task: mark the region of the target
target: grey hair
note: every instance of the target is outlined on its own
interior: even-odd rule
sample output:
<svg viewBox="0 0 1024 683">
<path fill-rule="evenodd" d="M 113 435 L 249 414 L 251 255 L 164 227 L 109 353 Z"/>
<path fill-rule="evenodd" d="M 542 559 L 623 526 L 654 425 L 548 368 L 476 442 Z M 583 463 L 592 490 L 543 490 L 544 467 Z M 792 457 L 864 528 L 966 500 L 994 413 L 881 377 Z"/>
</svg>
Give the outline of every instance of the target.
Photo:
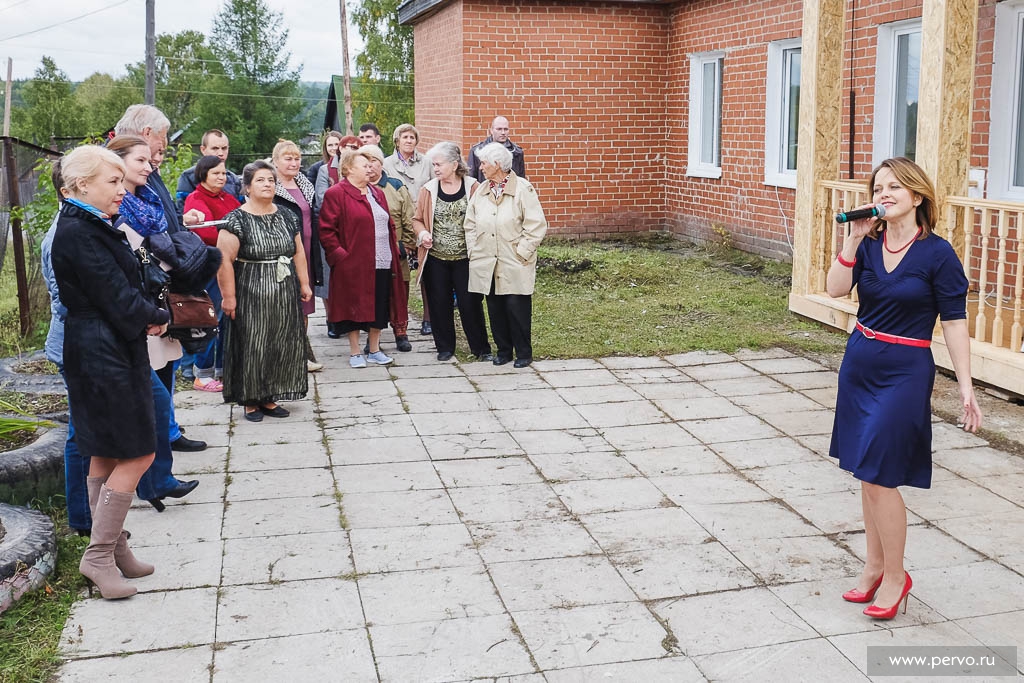
<svg viewBox="0 0 1024 683">
<path fill-rule="evenodd" d="M 370 144 L 363 145 L 357 150 L 365 156 L 369 155 L 382 162 L 385 160 L 385 156 L 379 146 Z"/>
<path fill-rule="evenodd" d="M 503 171 L 507 172 L 512 169 L 513 155 L 503 144 L 494 142 L 487 145 L 476 151 L 476 155 L 479 160 L 497 164 Z"/>
<path fill-rule="evenodd" d="M 426 155 L 431 161 L 448 162 L 455 162 L 457 165 L 455 170 L 457 177 L 462 178 L 468 174 L 468 168 L 462 158 L 462 154 L 458 145 L 453 142 L 447 141 L 442 141 L 433 146 Z"/>
<path fill-rule="evenodd" d="M 393 143 L 397 145 L 400 138 L 403 133 L 410 132 L 416 136 L 417 145 L 419 141 L 419 134 L 417 129 L 411 124 L 405 123 L 396 127 L 393 133 Z"/>
<path fill-rule="evenodd" d="M 159 109 L 151 105 L 138 104 L 129 106 L 122 117 L 115 126 L 115 135 L 142 135 L 147 128 L 156 133 L 168 131 L 170 127 L 170 121 Z"/>
</svg>

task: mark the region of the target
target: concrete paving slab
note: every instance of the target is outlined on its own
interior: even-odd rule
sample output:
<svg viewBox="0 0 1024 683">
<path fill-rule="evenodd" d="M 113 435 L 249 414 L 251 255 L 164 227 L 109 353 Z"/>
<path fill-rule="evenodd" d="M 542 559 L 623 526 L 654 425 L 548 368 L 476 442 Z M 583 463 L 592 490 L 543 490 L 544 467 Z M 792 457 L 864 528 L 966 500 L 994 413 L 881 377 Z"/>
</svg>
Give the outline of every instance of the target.
<svg viewBox="0 0 1024 683">
<path fill-rule="evenodd" d="M 738 362 L 724 362 L 715 364 L 687 366 L 683 371 L 690 377 L 699 382 L 757 376 L 757 372 L 746 365 Z"/>
<path fill-rule="evenodd" d="M 613 370 L 614 376 L 627 385 L 634 386 L 642 384 L 651 384 L 672 383 L 689 382 L 693 379 L 674 367 L 656 367 L 625 370 Z"/>
<path fill-rule="evenodd" d="M 222 585 L 237 585 L 338 577 L 351 573 L 353 569 L 347 531 L 341 530 L 264 537 L 225 539 L 223 547 Z"/>
<path fill-rule="evenodd" d="M 340 529 L 339 506 L 333 497 L 323 496 L 300 499 L 289 498 L 233 502 L 223 511 L 223 527 L 220 531 L 222 538 L 238 538 L 274 536 L 325 531 L 336 531 Z"/>
<path fill-rule="evenodd" d="M 415 379 L 449 377 L 464 377 L 462 366 L 445 363 L 436 363 L 427 365 L 397 365 L 389 367 L 389 373 L 393 379 Z"/>
<path fill-rule="evenodd" d="M 432 464 L 425 461 L 395 463 L 358 465 L 348 465 L 334 468 L 338 488 L 343 494 L 391 491 L 405 491 L 423 489 L 442 489 L 443 485 Z"/>
<path fill-rule="evenodd" d="M 527 455 L 562 453 L 583 453 L 591 451 L 607 451 L 615 446 L 602 437 L 596 429 L 588 428 L 561 430 L 519 431 L 510 431 L 511 436 Z"/>
<path fill-rule="evenodd" d="M 688 503 L 683 507 L 710 535 L 732 544 L 759 538 L 785 538 L 817 535 L 819 531 L 797 515 L 788 510 L 776 501 L 758 501 L 754 502 L 723 504 L 704 504 Z"/>
<path fill-rule="evenodd" d="M 580 520 L 606 553 L 613 554 L 639 550 L 656 550 L 674 553 L 679 551 L 680 547 L 707 542 L 710 538 L 710 534 L 680 507 L 668 507 L 582 515 Z"/>
<path fill-rule="evenodd" d="M 395 380 L 395 387 L 404 395 L 422 393 L 436 396 L 462 392 L 476 392 L 475 387 L 464 377 L 448 377 L 413 379 L 400 378 Z"/>
<path fill-rule="evenodd" d="M 651 400 L 664 399 L 681 399 L 712 398 L 716 397 L 716 393 L 702 384 L 686 378 L 686 381 L 659 383 L 647 383 L 630 385 L 631 388 L 644 397 Z"/>
<path fill-rule="evenodd" d="M 1017 665 L 1018 671 L 1024 669 L 1024 648 L 1020 648 L 1020 643 L 1024 643 L 1024 611 L 1016 611 L 986 616 L 969 618 L 958 620 L 956 624 L 987 646 L 999 646 L 1013 643 L 1017 644 Z"/>
<path fill-rule="evenodd" d="M 661 449 L 654 449 L 639 451 L 625 451 L 621 455 L 631 463 L 645 476 L 649 477 L 715 473 L 730 471 L 730 465 L 707 447 L 698 445 Z"/>
<path fill-rule="evenodd" d="M 310 496 L 329 496 L 334 494 L 334 480 L 329 469 L 325 467 L 273 470 L 264 470 L 233 473 L 227 489 L 227 500 L 231 502 L 285 498 L 298 498 Z"/>
<path fill-rule="evenodd" d="M 683 428 L 704 444 L 708 445 L 725 442 L 736 441 L 747 441 L 779 437 L 781 433 L 756 417 L 747 416 L 712 419 L 692 420 L 680 423 Z"/>
<path fill-rule="evenodd" d="M 723 541 L 730 551 L 767 585 L 813 580 L 821 578 L 835 578 L 855 575 L 862 567 L 861 561 L 829 539 L 823 536 L 802 536 L 798 537 L 750 539 L 738 542 Z"/>
<path fill-rule="evenodd" d="M 360 574 L 458 567 L 471 567 L 482 568 L 483 564 L 467 529 L 464 524 L 441 524 L 437 525 L 364 529 L 353 529 L 350 533 L 353 560 Z"/>
<path fill-rule="evenodd" d="M 381 681 L 391 683 L 404 683 L 410 681 L 438 682 L 474 678 L 493 678 L 509 675 L 529 673 L 535 671 L 528 654 L 514 631 L 511 619 L 505 614 L 493 616 L 442 620 L 435 622 L 394 625 L 372 625 L 370 629 Z"/>
<path fill-rule="evenodd" d="M 799 412 L 766 413 L 759 415 L 760 419 L 787 435 L 792 436 L 798 436 L 816 434 L 832 434 L 836 414 L 831 410 L 808 410 Z"/>
<path fill-rule="evenodd" d="M 772 393 L 738 396 L 731 397 L 732 402 L 748 412 L 759 416 L 771 413 L 798 412 L 821 410 L 821 406 L 801 393 L 793 391 L 788 391 L 781 393 Z"/>
<path fill-rule="evenodd" d="M 933 451 L 938 451 L 948 449 L 980 447 L 990 445 L 984 439 L 961 429 L 951 424 L 943 422 L 937 422 L 932 424 L 932 445 Z"/>
<path fill-rule="evenodd" d="M 363 439 L 340 439 L 331 441 L 331 461 L 336 465 L 348 465 L 429 460 L 429 456 L 421 438 L 417 436 L 408 436 L 404 437 L 375 437 Z"/>
<path fill-rule="evenodd" d="M 569 404 L 562 398 L 559 391 L 550 388 L 525 389 L 514 391 L 481 391 L 478 395 L 483 401 L 487 409 L 498 411 L 511 409 L 559 407 L 565 407 Z"/>
<path fill-rule="evenodd" d="M 671 600 L 653 604 L 653 610 L 666 620 L 678 640 L 679 648 L 690 657 L 768 645 L 817 638 L 817 633 L 782 601 L 767 589 L 760 587 Z M 710 620 L 705 615 L 716 613 L 716 619 Z M 745 628 L 736 628 L 739 623 L 745 624 Z"/>
<path fill-rule="evenodd" d="M 346 495 L 343 500 L 343 506 L 350 529 L 386 527 L 400 527 L 427 524 L 447 524 L 459 522 L 454 506 L 444 490 L 427 490 L 401 491 L 373 493 L 355 493 Z"/>
<path fill-rule="evenodd" d="M 405 413 L 406 409 L 398 394 L 383 396 L 358 396 L 324 399 L 320 401 L 319 416 L 327 423 L 331 423 L 340 418 L 357 416 L 364 417 L 378 415 L 393 415 Z"/>
<path fill-rule="evenodd" d="M 150 546 L 137 548 L 136 556 L 141 560 L 152 564 L 157 568 L 153 574 L 132 580 L 132 585 L 136 586 L 139 592 L 163 591 L 218 586 L 220 581 L 222 556 L 222 544 L 220 540 L 177 545 Z"/>
<path fill-rule="evenodd" d="M 491 565 L 490 573 L 504 603 L 511 612 L 551 608 L 565 608 L 587 605 L 630 601 L 636 599 L 634 594 L 607 558 L 600 556 L 571 557 L 498 563 Z"/>
<path fill-rule="evenodd" d="M 217 651 L 212 681 L 216 683 L 245 683 L 262 680 L 312 681 L 342 680 L 354 683 L 374 683 L 378 680 L 365 628 L 227 643 Z"/>
<path fill-rule="evenodd" d="M 603 364 L 597 360 L 591 359 L 565 359 L 563 360 L 544 360 L 536 361 L 533 365 L 533 369 L 546 373 L 551 372 L 584 370 L 594 370 L 601 369 Z"/>
<path fill-rule="evenodd" d="M 404 571 L 369 575 L 359 579 L 359 593 L 367 621 L 375 626 L 414 623 L 504 614 L 505 610 L 486 571 L 481 567 L 455 567 L 450 568 Z"/>
<path fill-rule="evenodd" d="M 965 545 L 942 529 L 927 525 L 916 524 L 908 526 L 905 568 L 913 573 L 920 569 L 931 569 L 979 562 L 985 560 L 985 556 Z M 862 536 L 857 538 L 857 542 L 848 544 L 852 552 L 862 560 L 866 560 L 866 543 Z M 993 525 L 998 526 L 1001 520 L 991 520 Z M 949 522 L 959 522 L 965 518 L 959 518 Z M 1009 551 L 1011 545 L 1004 548 Z"/>
<path fill-rule="evenodd" d="M 445 487 L 461 487 L 540 483 L 544 480 L 531 461 L 524 457 L 509 456 L 511 457 L 467 459 L 463 460 L 437 460 L 433 464 Z"/>
<path fill-rule="evenodd" d="M 217 605 L 217 590 L 213 588 L 199 588 L 188 590 L 145 593 L 124 601 L 105 601 L 98 596 L 74 604 L 61 636 L 59 649 L 61 656 L 72 658 L 90 657 L 210 644 L 214 642 Z"/>
<path fill-rule="evenodd" d="M 725 680 L 746 683 L 790 683 L 803 672 L 812 672 L 816 679 L 833 683 L 861 683 L 868 680 L 854 665 L 827 640 L 819 638 L 763 647 L 746 649 L 735 652 L 695 657 L 694 662 L 710 680 Z"/>
<path fill-rule="evenodd" d="M 694 351 L 666 356 L 664 360 L 677 366 L 684 367 L 717 363 L 721 363 L 735 361 L 734 357 L 723 352 L 715 351 Z"/>
<path fill-rule="evenodd" d="M 766 359 L 756 359 L 744 360 L 745 364 L 766 375 L 812 372 L 827 370 L 823 366 L 811 360 L 800 357 L 790 357 L 788 358 Z"/>
<path fill-rule="evenodd" d="M 939 520 L 934 522 L 937 527 L 978 551 L 994 558 L 1015 555 L 1021 552 L 1020 541 L 1024 536 L 1024 509 L 1009 512 Z"/>
<path fill-rule="evenodd" d="M 327 452 L 322 443 L 283 444 L 265 445 L 241 443 L 232 444 L 228 466 L 228 471 L 233 473 L 246 471 L 279 470 L 326 467 L 330 464 Z"/>
<path fill-rule="evenodd" d="M 1024 458 L 991 448 L 992 447 L 981 447 L 938 450 L 932 453 L 933 462 L 964 477 L 977 482 L 981 478 L 1002 475 L 1019 475 L 1024 474 Z"/>
<path fill-rule="evenodd" d="M 364 381 L 358 382 L 346 381 L 320 386 L 318 384 L 318 393 L 321 401 L 329 401 L 333 399 L 347 399 L 355 397 L 398 397 L 398 391 L 394 382 L 390 380 L 389 376 L 382 375 L 374 377 L 373 381 Z"/>
<path fill-rule="evenodd" d="M 599 363 L 609 369 L 616 370 L 623 370 L 643 368 L 672 367 L 669 362 L 657 356 L 615 356 L 598 359 Z"/>
<path fill-rule="evenodd" d="M 405 414 L 381 415 L 335 419 L 325 425 L 324 434 L 331 443 L 343 443 L 349 440 L 388 437 L 416 436 L 417 434 L 410 415 Z"/>
<path fill-rule="evenodd" d="M 469 525 L 481 556 L 489 565 L 504 562 L 597 554 L 602 552 L 584 527 L 577 522 L 566 517 L 548 519 L 532 519 Z"/>
<path fill-rule="evenodd" d="M 587 479 L 605 479 L 641 476 L 638 470 L 625 459 L 613 451 L 601 452 L 594 451 L 586 453 L 544 454 L 530 456 L 531 460 L 543 475 L 544 479 L 551 483 Z"/>
<path fill-rule="evenodd" d="M 479 391 L 514 391 L 526 389 L 548 389 L 552 388 L 540 375 L 532 371 L 519 370 L 514 373 L 498 373 L 477 375 L 473 377 L 473 383 Z"/>
<path fill-rule="evenodd" d="M 449 489 L 448 492 L 463 521 L 468 524 L 483 524 L 492 522 L 513 521 L 528 519 L 553 519 L 566 517 L 566 508 L 547 483 L 542 484 L 529 484 L 459 488 Z"/>
<path fill-rule="evenodd" d="M 125 528 L 133 532 L 131 547 L 136 548 L 164 545 L 175 545 L 218 540 L 223 512 L 223 503 L 205 503 L 174 506 L 173 514 L 158 513 L 153 509 L 140 508 L 131 510 L 126 519 Z"/>
<path fill-rule="evenodd" d="M 541 374 L 542 378 L 551 386 L 556 388 L 569 387 L 600 386 L 616 383 L 616 376 L 606 369 L 601 369 L 567 371 L 545 372 Z"/>
<path fill-rule="evenodd" d="M 841 469 L 833 462 L 817 460 L 745 470 L 744 475 L 760 487 L 776 497 L 788 499 L 792 497 L 816 494 L 824 494 L 845 491 L 860 491 L 860 482 Z"/>
<path fill-rule="evenodd" d="M 717 394 L 725 397 L 744 396 L 759 396 L 765 394 L 773 394 L 791 391 L 788 387 L 768 377 L 744 377 L 728 379 L 712 380 L 703 383 L 703 386 Z"/>
<path fill-rule="evenodd" d="M 789 437 L 732 442 L 724 442 L 713 444 L 710 448 L 735 468 L 742 469 L 780 465 L 797 462 L 816 461 L 820 458 L 818 454 L 806 448 L 798 442 Z"/>
<path fill-rule="evenodd" d="M 359 594 L 354 581 L 334 578 L 222 587 L 219 600 L 217 637 L 219 641 L 229 642 L 361 628 L 363 623 Z M 302 609 L 294 609 L 294 605 L 302 605 Z"/>
<path fill-rule="evenodd" d="M 992 561 L 981 562 L 930 569 L 918 570 L 912 574 L 914 585 L 911 593 L 949 619 L 961 619 L 1024 609 L 1024 583 L 1018 574 Z"/>
<path fill-rule="evenodd" d="M 422 437 L 422 442 L 431 460 L 456 460 L 478 458 L 492 458 L 506 456 L 523 455 L 524 452 L 517 441 L 504 431 L 491 434 L 452 434 Z"/>
<path fill-rule="evenodd" d="M 180 681 L 192 681 L 207 680 L 213 660 L 213 649 L 209 646 L 194 647 L 78 660 L 72 660 L 61 668 L 55 680 L 61 683 L 94 683 L 98 681 L 151 681 L 155 683 L 176 683 Z"/>
<path fill-rule="evenodd" d="M 692 660 L 682 656 L 668 656 L 660 659 L 597 665 L 545 671 L 544 675 L 548 683 L 589 683 L 593 681 L 601 681 L 613 683 L 634 683 L 639 680 L 649 683 L 702 683 L 706 680 Z"/>
<path fill-rule="evenodd" d="M 209 447 L 203 451 L 190 453 L 176 453 L 174 461 L 174 471 L 180 478 L 188 478 L 187 475 L 194 474 L 224 472 L 226 466 L 228 451 L 228 447 Z"/>
<path fill-rule="evenodd" d="M 675 424 L 657 424 L 653 425 L 630 426 L 606 428 L 600 430 L 601 435 L 615 448 L 622 451 L 640 450 L 647 448 L 670 448 L 684 446 L 698 445 L 696 439 L 680 426 Z"/>
<path fill-rule="evenodd" d="M 1019 511 L 1020 507 L 978 485 L 963 479 L 954 479 L 945 481 L 933 482 L 933 487 L 927 490 L 904 486 L 901 490 L 908 509 L 925 518 L 933 521 L 972 516 L 1011 513 Z"/>
<path fill-rule="evenodd" d="M 505 429 L 512 432 L 572 429 L 584 428 L 590 426 L 573 406 L 565 407 L 531 408 L 512 409 L 499 411 L 495 413 L 498 420 Z"/>
<path fill-rule="evenodd" d="M 866 605 L 842 601 L 841 595 L 856 586 L 858 571 L 849 577 L 824 579 L 769 586 L 769 590 L 823 636 L 871 632 L 879 629 L 879 622 L 868 618 L 862 612 Z M 907 614 L 901 614 L 898 623 L 900 628 L 946 621 L 947 619 L 911 594 Z"/>
<path fill-rule="evenodd" d="M 614 403 L 641 400 L 643 397 L 633 389 L 623 384 L 616 384 L 591 387 L 564 387 L 556 390 L 557 394 L 567 403 L 575 406 L 598 403 Z"/>
<path fill-rule="evenodd" d="M 313 421 L 290 421 L 283 419 L 272 425 L 271 418 L 265 418 L 261 423 L 251 423 L 243 418 L 240 423 L 236 423 L 234 427 L 235 431 L 233 438 L 248 445 L 291 444 L 318 442 L 323 438 L 322 429 Z"/>
<path fill-rule="evenodd" d="M 739 561 L 721 543 L 704 543 L 680 548 L 635 551 L 612 555 L 612 561 L 621 572 L 625 580 L 642 600 L 656 600 L 751 587 L 759 584 L 759 579 Z"/>
<path fill-rule="evenodd" d="M 717 473 L 672 477 L 653 477 L 649 480 L 661 490 L 673 501 L 680 506 L 686 507 L 691 504 L 738 503 L 767 500 L 773 497 L 739 474 L 732 472 Z"/>
<path fill-rule="evenodd" d="M 404 408 L 411 414 L 430 414 L 436 416 L 443 414 L 470 413 L 485 411 L 489 408 L 483 401 L 477 393 L 453 393 L 445 396 L 440 401 L 438 396 L 430 394 L 407 394 L 403 396 Z"/>
<path fill-rule="evenodd" d="M 667 637 L 666 631 L 639 601 L 512 613 L 514 618 L 531 652 L 542 669 L 576 667 L 609 662 L 619 662 L 663 656 L 667 651 L 662 643 Z"/>
<path fill-rule="evenodd" d="M 719 397 L 709 397 L 705 398 L 679 399 L 660 399 L 653 402 L 674 420 L 692 420 L 741 416 L 745 414 L 744 410 L 725 398 Z"/>
<path fill-rule="evenodd" d="M 491 434 L 503 431 L 502 427 L 492 412 L 485 410 L 480 410 L 469 412 L 450 412 L 444 410 L 431 413 L 417 413 L 410 416 L 418 434 L 422 437 L 452 434 Z"/>
<path fill-rule="evenodd" d="M 802 391 L 802 394 L 826 408 L 834 409 L 837 403 L 838 387 L 827 387 L 829 388 L 810 389 Z"/>
<path fill-rule="evenodd" d="M 670 421 L 669 417 L 651 402 L 644 400 L 632 401 L 575 405 L 575 410 L 592 426 L 598 429 L 613 427 L 654 424 Z"/>
<path fill-rule="evenodd" d="M 744 361 L 780 358 L 792 358 L 796 354 L 781 348 L 773 347 L 762 349 L 752 349 L 740 348 L 731 355 L 738 360 Z"/>
<path fill-rule="evenodd" d="M 639 478 L 624 478 L 574 481 L 555 484 L 552 487 L 572 513 L 578 515 L 627 510 L 663 507 L 672 505 L 662 492 L 647 479 Z"/>
<path fill-rule="evenodd" d="M 826 388 L 830 388 L 836 386 L 838 382 L 838 373 L 831 371 L 816 371 L 812 372 L 805 372 L 781 374 L 776 374 L 772 375 L 773 379 L 795 390 L 804 390 Z"/>
</svg>

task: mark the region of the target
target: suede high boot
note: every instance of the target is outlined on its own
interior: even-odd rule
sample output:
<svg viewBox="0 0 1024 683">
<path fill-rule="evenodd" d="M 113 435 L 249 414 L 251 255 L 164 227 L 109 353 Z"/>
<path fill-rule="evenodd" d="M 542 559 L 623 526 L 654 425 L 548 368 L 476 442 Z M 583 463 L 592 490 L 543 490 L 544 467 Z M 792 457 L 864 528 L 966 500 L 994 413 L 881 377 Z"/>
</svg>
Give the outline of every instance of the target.
<svg viewBox="0 0 1024 683">
<path fill-rule="evenodd" d="M 114 555 L 115 564 L 126 578 L 137 578 L 153 574 L 156 568 L 151 564 L 139 561 L 133 554 L 127 543 L 131 533 L 123 529 L 115 546 Z M 96 504 L 99 498 L 101 486 L 105 483 L 106 478 L 88 477 L 87 482 L 90 512 L 95 515 Z"/>
<path fill-rule="evenodd" d="M 114 556 L 115 547 L 122 534 L 124 521 L 135 494 L 112 491 L 105 485 L 101 485 L 96 506 L 93 512 L 92 533 L 89 544 L 81 560 L 79 569 L 82 575 L 98 587 L 103 598 L 108 599 L 126 598 L 136 594 L 137 588 L 125 582 L 115 563 Z"/>
</svg>

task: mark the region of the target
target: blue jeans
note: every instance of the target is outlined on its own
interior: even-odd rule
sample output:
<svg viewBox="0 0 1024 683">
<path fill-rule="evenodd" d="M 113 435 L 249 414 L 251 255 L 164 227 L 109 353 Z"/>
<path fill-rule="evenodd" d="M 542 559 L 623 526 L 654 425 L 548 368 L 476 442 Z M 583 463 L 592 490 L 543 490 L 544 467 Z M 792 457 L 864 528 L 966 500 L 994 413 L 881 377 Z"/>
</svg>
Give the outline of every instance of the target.
<svg viewBox="0 0 1024 683">
<path fill-rule="evenodd" d="M 140 499 L 149 500 L 161 497 L 181 483 L 171 473 L 173 465 L 173 456 L 170 446 L 169 431 L 166 426 L 171 418 L 173 407 L 170 394 L 155 371 L 151 375 L 157 441 L 154 461 L 139 482 L 136 492 Z"/>
<path fill-rule="evenodd" d="M 156 372 L 156 376 L 165 388 L 170 399 L 170 411 L 169 418 L 166 424 L 168 425 L 168 440 L 172 443 L 183 436 L 179 426 L 176 421 L 175 416 L 173 400 L 174 385 L 175 381 L 174 377 L 178 364 L 178 360 L 167 364 L 165 367 Z M 159 431 L 160 420 L 158 418 L 157 423 Z"/>
<path fill-rule="evenodd" d="M 74 439 L 75 435 L 71 411 L 70 401 L 68 407 L 68 426 L 64 452 L 66 505 L 68 516 L 68 526 L 77 530 L 91 530 L 91 513 L 88 499 L 87 480 L 91 458 L 81 455 Z M 63 378 L 63 368 L 60 369 Z"/>
<path fill-rule="evenodd" d="M 194 355 L 191 365 L 185 365 L 185 357 L 181 359 L 182 366 L 187 369 L 192 369 L 195 377 L 208 378 L 214 378 L 218 369 L 223 369 L 223 353 L 219 337 L 214 338 L 203 352 Z M 219 321 L 220 322 L 222 297 L 220 289 L 216 279 L 207 285 L 206 290 L 210 297 Z"/>
</svg>

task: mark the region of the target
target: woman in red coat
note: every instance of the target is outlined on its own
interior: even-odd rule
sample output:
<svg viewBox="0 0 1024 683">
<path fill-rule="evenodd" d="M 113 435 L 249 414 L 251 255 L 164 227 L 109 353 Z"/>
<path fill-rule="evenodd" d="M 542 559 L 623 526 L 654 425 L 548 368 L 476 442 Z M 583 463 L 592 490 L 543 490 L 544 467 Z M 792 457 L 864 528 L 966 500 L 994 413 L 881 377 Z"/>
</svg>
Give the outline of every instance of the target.
<svg viewBox="0 0 1024 683">
<path fill-rule="evenodd" d="M 396 233 L 382 190 L 369 182 L 372 157 L 357 150 L 344 150 L 338 166 L 344 179 L 326 191 L 320 211 L 320 238 L 330 269 L 329 296 L 326 303 L 328 320 L 340 334 L 347 334 L 350 345 L 350 367 L 365 368 L 368 362 L 380 365 L 389 365 L 394 360 L 379 350 L 380 331 L 389 324 L 389 304 L 394 301 L 397 316 L 405 306 Z M 369 355 L 364 358 L 359 345 L 359 333 L 362 329 L 368 332 Z"/>
</svg>

